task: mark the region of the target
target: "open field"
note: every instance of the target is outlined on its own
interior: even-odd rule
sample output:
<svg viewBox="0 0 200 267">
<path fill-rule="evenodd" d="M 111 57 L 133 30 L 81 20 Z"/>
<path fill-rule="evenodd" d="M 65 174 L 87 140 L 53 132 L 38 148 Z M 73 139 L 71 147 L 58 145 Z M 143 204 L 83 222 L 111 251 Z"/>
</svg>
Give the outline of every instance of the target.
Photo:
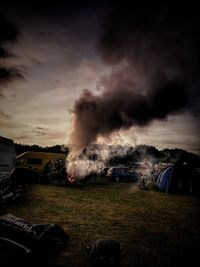
<svg viewBox="0 0 200 267">
<path fill-rule="evenodd" d="M 119 240 L 121 244 L 122 258 L 122 267 L 161 266 L 200 266 L 200 203 L 199 198 L 195 197 L 168 195 L 154 191 L 141 191 L 133 183 L 114 183 L 107 185 L 83 185 L 70 187 L 54 185 L 31 185 L 26 190 L 25 198 L 21 201 L 15 204 L 10 204 L 1 208 L 1 214 L 9 212 L 16 216 L 32 221 L 34 223 L 58 223 L 70 236 L 70 240 L 69 244 L 57 257 L 48 259 L 44 266 L 89 267 L 89 258 L 86 252 L 85 247 L 98 238 L 107 238 Z"/>
</svg>

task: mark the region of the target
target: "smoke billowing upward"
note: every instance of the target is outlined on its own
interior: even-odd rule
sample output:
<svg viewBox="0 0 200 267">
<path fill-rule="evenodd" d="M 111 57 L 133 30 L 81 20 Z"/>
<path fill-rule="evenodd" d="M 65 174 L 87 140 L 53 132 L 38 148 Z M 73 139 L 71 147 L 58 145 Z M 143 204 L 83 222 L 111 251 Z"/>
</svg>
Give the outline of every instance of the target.
<svg viewBox="0 0 200 267">
<path fill-rule="evenodd" d="M 80 97 L 75 103 L 73 109 L 74 123 L 70 141 L 73 144 L 71 157 L 79 155 L 84 148 L 90 143 L 94 141 L 100 136 L 106 136 L 120 129 L 126 129 L 134 125 L 143 127 L 149 124 L 154 120 L 164 119 L 171 114 L 187 111 L 196 116 L 199 116 L 199 105 L 200 101 L 199 78 L 200 56 L 199 52 L 200 42 L 200 21 L 198 12 L 198 8 L 194 5 L 189 6 L 182 3 L 182 6 L 174 4 L 169 4 L 165 5 L 161 3 L 154 6 L 152 2 L 143 4 L 135 2 L 130 6 L 120 4 L 112 6 L 103 18 L 101 18 L 102 33 L 99 42 L 98 50 L 104 63 L 110 65 L 112 69 L 109 75 L 102 77 L 100 81 L 101 87 L 101 93 L 96 95 L 89 90 L 85 89 Z"/>
</svg>

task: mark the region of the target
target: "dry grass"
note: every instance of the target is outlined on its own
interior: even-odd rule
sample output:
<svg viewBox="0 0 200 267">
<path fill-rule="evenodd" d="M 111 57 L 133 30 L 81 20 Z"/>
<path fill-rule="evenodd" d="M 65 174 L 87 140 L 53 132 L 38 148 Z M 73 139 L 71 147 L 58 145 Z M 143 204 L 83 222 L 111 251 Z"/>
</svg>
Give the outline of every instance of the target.
<svg viewBox="0 0 200 267">
<path fill-rule="evenodd" d="M 89 259 L 84 248 L 93 241 L 99 238 L 107 238 L 119 240 L 121 244 L 122 256 L 122 267 L 143 266 L 181 266 L 188 262 L 187 266 L 200 266 L 200 262 L 198 253 L 200 249 L 200 211 L 199 198 L 186 196 L 166 195 L 162 193 L 154 191 L 140 191 L 135 185 L 128 183 L 122 183 L 116 184 L 115 183 L 108 185 L 89 185 L 68 187 L 64 186 L 48 185 L 33 185 L 28 188 L 24 201 L 17 204 L 5 207 L 2 213 L 8 212 L 36 223 L 58 223 L 70 236 L 70 241 L 68 246 L 58 257 L 49 259 L 46 266 L 56 266 L 85 267 L 89 266 Z"/>
</svg>

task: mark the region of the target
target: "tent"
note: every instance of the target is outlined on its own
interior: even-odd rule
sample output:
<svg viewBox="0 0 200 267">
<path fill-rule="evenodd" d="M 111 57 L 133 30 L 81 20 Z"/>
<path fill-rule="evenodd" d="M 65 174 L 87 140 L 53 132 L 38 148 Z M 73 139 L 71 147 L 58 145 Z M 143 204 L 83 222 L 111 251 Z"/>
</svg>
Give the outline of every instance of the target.
<svg viewBox="0 0 200 267">
<path fill-rule="evenodd" d="M 156 182 L 156 186 L 160 191 L 168 193 L 177 193 L 191 195 L 200 195 L 200 177 L 198 173 L 196 172 L 194 168 L 185 162 L 179 162 L 171 166 L 169 166 L 160 171 L 160 172 L 157 177 Z"/>
</svg>

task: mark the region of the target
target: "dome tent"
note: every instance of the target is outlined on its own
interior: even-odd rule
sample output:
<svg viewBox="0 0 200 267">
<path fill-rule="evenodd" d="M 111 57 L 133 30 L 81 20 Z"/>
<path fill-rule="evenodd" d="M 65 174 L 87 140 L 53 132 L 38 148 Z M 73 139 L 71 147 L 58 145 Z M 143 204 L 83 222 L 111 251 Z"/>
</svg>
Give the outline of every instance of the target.
<svg viewBox="0 0 200 267">
<path fill-rule="evenodd" d="M 171 166 L 166 167 L 165 169 L 161 170 L 157 177 L 156 182 L 156 186 L 160 191 L 168 193 L 177 193 L 191 195 L 200 195 L 200 178 L 199 176 L 193 167 L 185 162 L 177 162 L 177 163 Z"/>
</svg>

